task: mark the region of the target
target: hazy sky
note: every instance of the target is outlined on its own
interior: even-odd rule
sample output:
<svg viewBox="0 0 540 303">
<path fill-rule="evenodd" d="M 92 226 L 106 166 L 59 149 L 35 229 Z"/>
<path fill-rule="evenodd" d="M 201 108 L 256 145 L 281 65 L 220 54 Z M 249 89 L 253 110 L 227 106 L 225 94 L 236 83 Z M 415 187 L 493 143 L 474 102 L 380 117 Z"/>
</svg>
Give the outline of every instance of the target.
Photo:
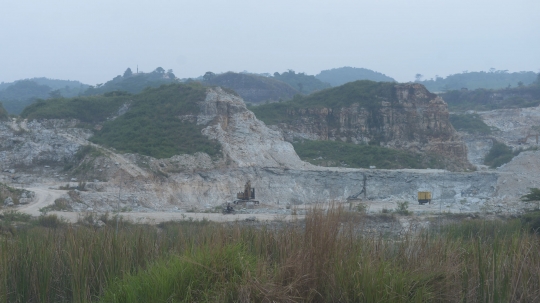
<svg viewBox="0 0 540 303">
<path fill-rule="evenodd" d="M 206 72 L 247 71 L 259 73 L 292 70 L 314 75 L 325 69 L 345 66 L 362 67 L 379 71 L 400 81 L 412 81 L 417 72 L 428 78 L 468 71 L 495 69 L 540 72 L 540 0 L 370 0 L 307 1 L 303 0 L 210 0 L 188 1 L 156 0 L 150 1 L 126 0 L 46 0 L 0 0 L 0 81 L 9 82 L 22 78 L 41 77 L 76 80 L 89 84 L 102 83 L 124 72 L 127 67 L 149 72 L 159 66 L 173 70 L 178 77 L 196 77 Z"/>
</svg>

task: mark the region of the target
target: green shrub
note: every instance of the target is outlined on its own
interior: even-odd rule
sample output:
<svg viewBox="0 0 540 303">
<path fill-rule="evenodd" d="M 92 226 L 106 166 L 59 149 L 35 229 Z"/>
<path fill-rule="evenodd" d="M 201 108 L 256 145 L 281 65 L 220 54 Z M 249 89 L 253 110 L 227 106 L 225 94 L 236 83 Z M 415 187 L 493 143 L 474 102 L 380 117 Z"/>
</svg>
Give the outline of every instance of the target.
<svg viewBox="0 0 540 303">
<path fill-rule="evenodd" d="M 484 164 L 489 166 L 492 168 L 496 168 L 511 161 L 513 157 L 519 154 L 522 150 L 518 150 L 513 153 L 512 148 L 501 142 L 495 141 L 492 147 L 488 153 L 485 157 Z"/>
<path fill-rule="evenodd" d="M 478 114 L 452 114 L 448 117 L 450 121 L 456 130 L 460 131 L 464 131 L 473 134 L 480 134 L 487 135 L 491 134 L 491 128 L 483 122 Z"/>
<path fill-rule="evenodd" d="M 19 212 L 15 210 L 11 210 L 3 213 L 3 219 L 4 221 L 17 222 L 30 222 L 32 218 L 32 216 L 28 214 Z"/>
<path fill-rule="evenodd" d="M 429 168 L 442 168 L 445 166 L 437 156 L 427 154 L 423 155 L 411 152 L 396 150 L 384 147 L 373 145 L 365 145 L 349 143 L 338 141 L 312 141 L 306 140 L 301 142 L 293 143 L 296 152 L 301 159 L 315 165 L 326 166 L 344 166 L 352 168 L 368 168 L 372 166 L 383 169 L 416 168 L 414 169 Z"/>
<path fill-rule="evenodd" d="M 0 102 L 0 121 L 5 120 L 7 120 L 9 116 L 9 115 L 7 111 L 3 106 L 2 102 Z"/>
<path fill-rule="evenodd" d="M 54 215 L 42 215 L 38 217 L 38 224 L 41 226 L 49 228 L 56 228 L 60 226 L 63 222 L 58 216 L 53 214 Z"/>
<path fill-rule="evenodd" d="M 530 232 L 536 233 L 540 233 L 540 211 L 533 211 L 535 212 L 531 212 L 524 214 L 521 218 L 523 224 L 527 226 Z"/>
<path fill-rule="evenodd" d="M 102 302 L 195 302 L 208 301 L 213 299 L 220 302 L 235 302 L 239 296 L 239 290 L 237 286 L 245 281 L 248 276 L 253 272 L 256 258 L 246 252 L 242 245 L 232 245 L 209 251 L 202 250 L 178 256 L 173 256 L 168 260 L 159 262 L 135 275 L 128 276 L 110 287 L 103 298 Z"/>
<path fill-rule="evenodd" d="M 408 210 L 408 208 L 409 202 L 405 201 L 401 201 L 403 202 L 397 202 L 397 207 L 395 211 L 397 213 L 403 215 L 408 215 L 412 214 L 412 212 Z"/>
</svg>

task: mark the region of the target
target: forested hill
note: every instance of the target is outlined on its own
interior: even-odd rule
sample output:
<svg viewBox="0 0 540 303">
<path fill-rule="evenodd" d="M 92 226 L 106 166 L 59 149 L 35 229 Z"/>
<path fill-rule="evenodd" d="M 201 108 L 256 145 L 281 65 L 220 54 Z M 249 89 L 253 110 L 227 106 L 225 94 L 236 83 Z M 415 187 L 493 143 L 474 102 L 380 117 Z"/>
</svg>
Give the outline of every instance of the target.
<svg viewBox="0 0 540 303">
<path fill-rule="evenodd" d="M 360 80 L 368 80 L 380 82 L 396 82 L 393 78 L 389 77 L 384 74 L 371 70 L 363 68 L 344 67 L 327 70 L 322 70 L 318 75 L 314 76 L 321 81 L 331 84 L 333 86 L 339 86 L 349 82 Z"/>
<path fill-rule="evenodd" d="M 508 108 L 517 108 L 532 107 L 540 105 L 540 76 L 537 81 L 529 85 L 511 88 L 497 89 L 453 90 L 438 94 L 447 102 L 450 111 L 459 111 L 474 110 L 483 111 Z"/>
<path fill-rule="evenodd" d="M 165 69 L 158 67 L 153 72 L 147 73 L 133 73 L 131 69 L 127 68 L 123 75 L 119 75 L 104 84 L 97 84 L 99 85 L 89 87 L 83 94 L 87 96 L 92 95 L 101 95 L 109 92 L 120 91 L 128 92 L 134 94 L 139 93 L 148 87 L 158 87 L 164 84 L 177 83 L 178 81 L 172 70 L 165 71 Z"/>
<path fill-rule="evenodd" d="M 332 86 L 328 83 L 323 82 L 312 75 L 307 75 L 304 73 L 297 73 L 291 69 L 286 72 L 281 73 L 275 72 L 272 78 L 279 80 L 288 84 L 292 87 L 297 89 L 300 93 L 305 94 L 310 94 L 314 92 L 322 90 Z"/>
<path fill-rule="evenodd" d="M 267 77 L 253 74 L 228 72 L 223 74 L 215 74 L 211 72 L 207 72 L 203 78 L 205 84 L 227 88 L 234 91 L 243 98 L 246 103 L 257 103 L 272 102 L 282 100 L 289 100 L 295 95 L 300 94 L 300 92 L 286 83 L 275 79 L 271 77 Z"/>
<path fill-rule="evenodd" d="M 382 101 L 391 101 L 396 99 L 394 83 L 388 82 L 377 82 L 364 80 L 347 83 L 341 86 L 328 89 L 305 96 L 296 96 L 292 100 L 285 102 L 272 103 L 249 108 L 256 114 L 257 118 L 268 124 L 276 124 L 291 118 L 286 112 L 291 109 L 318 108 L 333 108 L 337 109 L 350 106 L 355 103 L 362 107 L 370 108 L 379 107 Z"/>
<path fill-rule="evenodd" d="M 432 92 L 443 92 L 453 90 L 459 90 L 463 88 L 470 90 L 483 88 L 484 89 L 498 89 L 515 87 L 526 86 L 532 83 L 537 79 L 538 75 L 532 71 L 528 71 L 509 73 L 503 70 L 493 70 L 493 69 L 488 72 L 481 71 L 479 72 L 465 72 L 447 76 L 446 78 L 436 77 L 429 80 L 421 80 L 422 76 L 421 74 L 416 74 L 417 82 L 423 84 L 426 88 Z"/>
<path fill-rule="evenodd" d="M 123 92 L 112 92 L 96 96 L 84 96 L 73 98 L 61 98 L 46 100 L 41 100 L 29 106 L 22 112 L 21 116 L 28 119 L 77 119 L 81 122 L 79 127 L 87 127 L 95 132 L 91 140 L 95 143 L 114 148 L 118 151 L 133 153 L 161 158 L 166 158 L 178 154 L 192 154 L 196 152 L 204 152 L 212 156 L 220 155 L 220 146 L 218 142 L 210 140 L 201 134 L 202 127 L 194 122 L 180 120 L 179 116 L 197 115 L 199 111 L 198 102 L 205 99 L 207 87 L 197 83 L 188 84 L 171 84 L 145 90 L 141 93 L 133 95 Z"/>
</svg>

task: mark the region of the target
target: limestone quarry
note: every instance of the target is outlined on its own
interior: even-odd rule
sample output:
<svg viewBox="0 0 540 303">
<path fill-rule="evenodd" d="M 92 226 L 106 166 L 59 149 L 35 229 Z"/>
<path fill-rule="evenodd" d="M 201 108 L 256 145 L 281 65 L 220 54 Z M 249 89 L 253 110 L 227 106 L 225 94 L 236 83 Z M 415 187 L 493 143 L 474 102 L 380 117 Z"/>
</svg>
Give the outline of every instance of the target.
<svg viewBox="0 0 540 303">
<path fill-rule="evenodd" d="M 134 219 L 149 220 L 180 219 L 186 216 L 197 217 L 238 219 L 255 215 L 264 218 L 302 213 L 303 209 L 316 204 L 343 203 L 365 203 L 369 205 L 368 211 L 378 212 L 384 208 L 391 209 L 396 207 L 396 202 L 409 202 L 411 210 L 418 214 L 449 212 L 518 214 L 530 206 L 518 200 L 531 187 L 540 187 L 540 150 L 524 151 L 509 163 L 497 169 L 487 169 L 481 161 L 495 138 L 517 148 L 517 139 L 523 137 L 530 125 L 540 125 L 540 107 L 492 111 L 479 113 L 485 123 L 498 129 L 491 137 L 475 136 L 457 133 L 448 122 L 448 112 L 443 100 L 435 96 L 421 96 L 421 87 L 415 97 L 406 95 L 409 89 L 404 89 L 400 96 L 406 108 L 423 118 L 420 127 L 440 130 L 440 137 L 429 136 L 428 145 L 420 146 L 421 139 L 408 144 L 402 134 L 406 130 L 397 124 L 392 145 L 436 151 L 468 167 L 476 166 L 476 170 L 451 171 L 430 169 L 418 170 L 409 169 L 397 170 L 359 169 L 320 167 L 301 161 L 293 147 L 283 136 L 300 135 L 299 126 L 282 126 L 278 129 L 269 128 L 247 109 L 242 99 L 219 88 L 210 88 L 204 101 L 199 102 L 200 112 L 197 116 L 181 117 L 204 127 L 202 132 L 205 136 L 219 141 L 222 147 L 223 158 L 212 158 L 206 154 L 178 155 L 163 160 L 135 154 L 123 154 L 87 141 L 93 135 L 90 130 L 77 127 L 77 121 L 55 120 L 28 121 L 14 118 L 0 123 L 0 182 L 15 188 L 22 188 L 35 194 L 25 194 L 28 204 L 8 205 L 10 201 L 2 201 L 4 209 L 12 208 L 38 215 L 40 208 L 54 204 L 58 198 L 68 202 L 62 210 L 50 210 L 75 221 L 79 212 L 120 212 Z M 247 206 L 235 216 L 222 215 L 219 209 L 224 202 L 231 201 L 247 180 L 251 181 L 261 205 L 255 207 Z M 73 167 L 66 170 L 66 164 L 73 163 L 78 150 L 86 146 L 91 146 L 100 152 L 92 158 L 86 156 Z M 427 205 L 417 205 L 416 196 L 418 191 L 429 191 L 433 193 L 433 202 Z M 351 108 L 339 113 L 349 118 L 356 114 L 355 122 L 363 114 L 361 109 Z M 304 128 L 301 135 L 317 136 L 312 123 Z M 387 115 L 401 121 L 399 115 L 389 109 Z M 535 147 L 537 142 L 530 140 L 523 147 Z M 359 194 L 363 188 L 364 178 L 366 183 L 366 193 Z M 422 99 L 419 107 L 414 98 Z"/>
</svg>

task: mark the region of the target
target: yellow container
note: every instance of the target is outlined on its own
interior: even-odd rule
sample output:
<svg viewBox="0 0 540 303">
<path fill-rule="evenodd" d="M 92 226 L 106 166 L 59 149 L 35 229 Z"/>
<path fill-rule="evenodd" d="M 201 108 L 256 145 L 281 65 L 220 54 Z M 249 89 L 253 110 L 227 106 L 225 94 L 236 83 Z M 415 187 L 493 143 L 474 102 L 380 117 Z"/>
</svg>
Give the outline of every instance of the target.
<svg viewBox="0 0 540 303">
<path fill-rule="evenodd" d="M 430 203 L 432 198 L 431 192 L 418 192 L 418 200 L 419 204 L 421 204 Z"/>
</svg>

